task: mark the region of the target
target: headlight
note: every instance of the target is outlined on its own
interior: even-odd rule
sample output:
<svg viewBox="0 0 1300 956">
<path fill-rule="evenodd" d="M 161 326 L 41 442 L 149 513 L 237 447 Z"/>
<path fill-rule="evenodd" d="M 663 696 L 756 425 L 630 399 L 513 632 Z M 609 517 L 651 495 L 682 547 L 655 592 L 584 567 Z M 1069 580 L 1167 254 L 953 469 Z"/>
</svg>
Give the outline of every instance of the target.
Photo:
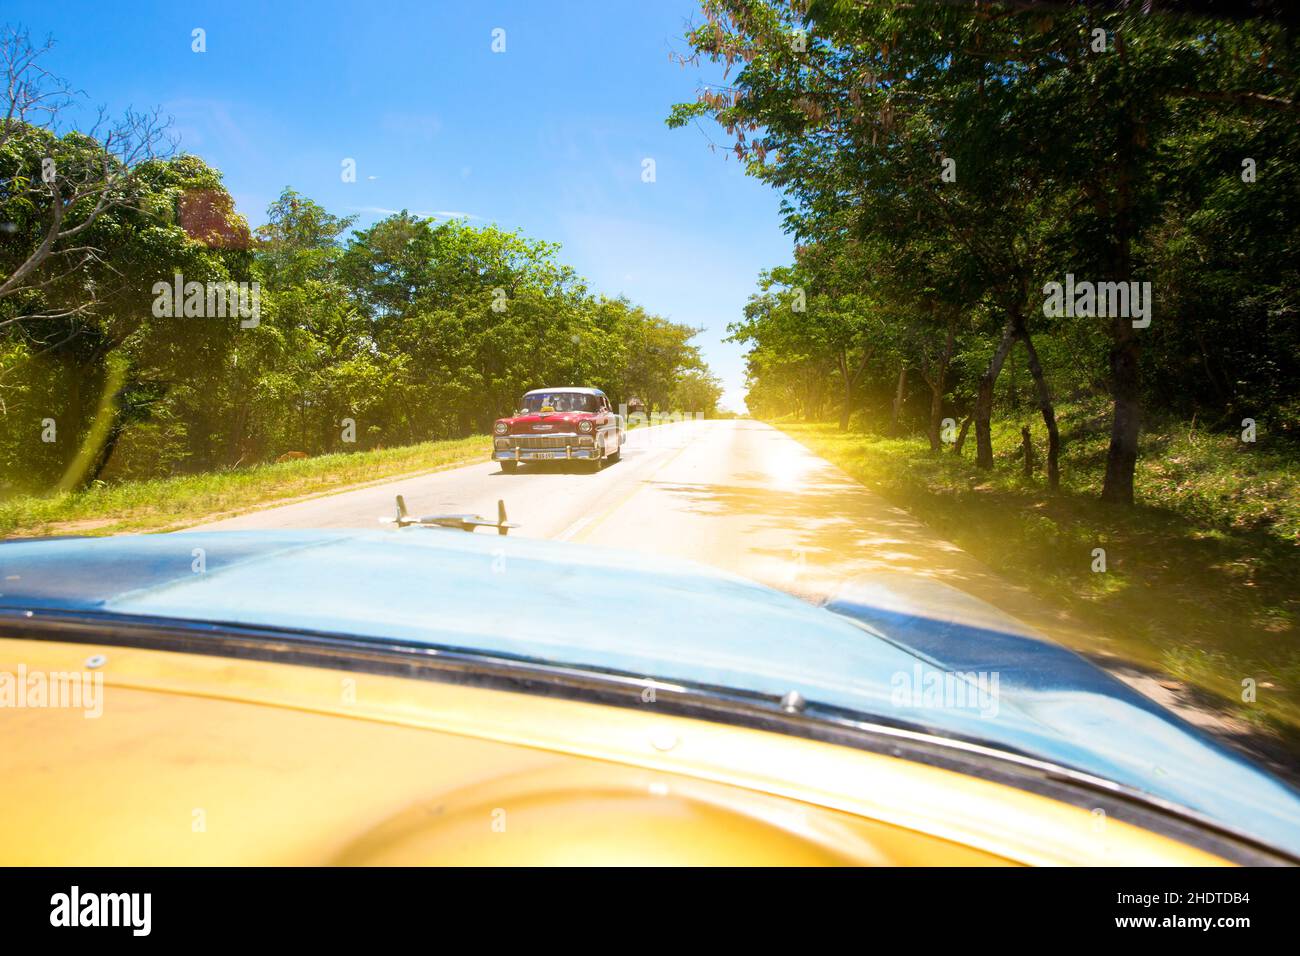
<svg viewBox="0 0 1300 956">
<path fill-rule="evenodd" d="M 506 435 L 509 431 L 509 424 L 505 422 L 497 422 L 494 426 L 494 432 L 498 435 Z"/>
<path fill-rule="evenodd" d="M 589 433 L 593 431 L 594 425 L 591 420 L 583 420 L 577 425 L 580 432 Z"/>
</svg>

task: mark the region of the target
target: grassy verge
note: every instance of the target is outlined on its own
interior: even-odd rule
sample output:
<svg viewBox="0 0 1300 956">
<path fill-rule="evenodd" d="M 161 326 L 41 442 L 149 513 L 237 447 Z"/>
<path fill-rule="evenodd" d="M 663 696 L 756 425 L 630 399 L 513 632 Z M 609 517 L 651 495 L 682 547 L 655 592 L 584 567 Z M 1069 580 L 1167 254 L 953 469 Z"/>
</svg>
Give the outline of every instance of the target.
<svg viewBox="0 0 1300 956">
<path fill-rule="evenodd" d="M 995 468 L 989 473 L 974 467 L 973 439 L 962 457 L 930 454 L 924 437 L 893 439 L 839 430 L 834 424 L 773 423 L 1014 582 L 1027 587 L 1050 606 L 1068 611 L 1098 638 L 1095 646 L 1075 648 L 1086 653 L 1115 653 L 1154 672 L 1170 675 L 1211 697 L 1218 706 L 1300 752 L 1300 524 L 1300 453 L 1291 448 L 1243 448 L 1231 437 L 1198 435 L 1185 424 L 1153 429 L 1144 438 L 1137 479 L 1139 507 L 1124 510 L 1097 501 L 1106 445 L 1106 416 L 1096 405 L 1063 406 L 1062 493 L 1048 495 L 1042 475 L 1024 478 L 1018 456 L 1020 419 L 994 423 Z M 1243 680 L 1255 680 L 1257 701 L 1243 702 Z M 1106 571 L 1093 571 L 1095 548 L 1105 549 Z"/>
<path fill-rule="evenodd" d="M 67 533 L 103 535 L 123 532 L 166 530 L 249 510 L 271 503 L 326 492 L 349 486 L 488 458 L 490 443 L 486 435 L 371 451 L 329 455 L 239 469 L 153 480 L 100 485 L 81 491 L 53 496 L 16 496 L 0 502 L 0 535 L 33 535 Z"/>
</svg>

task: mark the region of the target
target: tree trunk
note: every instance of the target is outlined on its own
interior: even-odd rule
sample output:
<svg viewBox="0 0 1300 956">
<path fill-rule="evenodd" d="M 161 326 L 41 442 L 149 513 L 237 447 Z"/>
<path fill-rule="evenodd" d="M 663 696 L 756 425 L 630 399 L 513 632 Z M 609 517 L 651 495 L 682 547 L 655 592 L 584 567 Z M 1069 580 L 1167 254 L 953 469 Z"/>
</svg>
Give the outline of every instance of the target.
<svg viewBox="0 0 1300 956">
<path fill-rule="evenodd" d="M 1124 330 L 1115 329 L 1115 340 L 1110 353 L 1111 386 L 1114 407 L 1103 489 L 1102 500 L 1114 503 L 1130 505 L 1134 503 L 1134 480 L 1141 415 L 1139 381 L 1139 346 L 1129 318 L 1121 317 L 1115 320 L 1115 326 L 1123 326 Z"/>
<path fill-rule="evenodd" d="M 931 395 L 930 416 L 928 434 L 931 453 L 940 451 L 942 446 L 941 437 L 942 393 L 942 385 L 931 385 Z"/>
<path fill-rule="evenodd" d="M 1013 348 L 1008 357 L 1010 382 L 1009 393 L 1009 408 L 1013 414 L 1018 416 L 1020 410 L 1019 391 L 1016 356 Z"/>
<path fill-rule="evenodd" d="M 1028 332 L 1021 319 L 1018 334 L 1026 349 L 1029 370 L 1035 384 L 1039 408 L 1048 433 L 1048 451 L 1047 464 L 1048 484 L 1051 491 L 1059 491 L 1059 455 L 1060 443 L 1059 432 L 1049 387 L 1046 382 L 1036 349 Z"/>
<path fill-rule="evenodd" d="M 1140 345 L 1130 317 L 1117 316 L 1112 319 L 1110 361 L 1113 419 L 1101 499 L 1108 502 L 1129 505 L 1134 503 L 1134 481 L 1141 414 L 1140 381 Z M 1130 252 L 1136 228 L 1133 213 L 1132 185 L 1138 172 L 1138 155 L 1144 148 L 1144 124 L 1129 109 L 1123 124 L 1116 132 L 1115 190 L 1109 207 L 1113 224 L 1112 269 L 1111 281 L 1130 282 L 1132 267 Z M 1122 61 L 1127 56 L 1126 39 L 1122 31 L 1117 29 L 1115 36 L 1116 52 Z M 1101 203 L 1104 212 L 1106 200 L 1104 196 Z"/>
<path fill-rule="evenodd" d="M 940 427 L 941 423 L 943 395 L 946 383 L 946 375 L 954 348 L 955 340 L 956 318 L 950 316 L 947 327 L 944 351 L 941 355 L 933 372 L 926 380 L 932 391 L 928 434 L 931 452 L 940 452 L 942 445 Z"/>
<path fill-rule="evenodd" d="M 102 448 L 97 455 L 94 464 L 82 483 L 83 489 L 90 486 L 99 478 L 111 459 L 124 429 L 120 410 L 113 411 L 114 419 Z"/>
<path fill-rule="evenodd" d="M 854 392 L 871 359 L 874 349 L 866 349 L 856 368 L 850 371 L 848 349 L 841 349 L 839 356 L 839 365 L 844 384 L 843 406 L 841 412 L 840 427 L 841 431 L 846 431 L 850 423 Z"/>
<path fill-rule="evenodd" d="M 891 436 L 897 436 L 899 419 L 904 398 L 907 372 L 907 367 L 905 363 L 900 368 L 896 392 L 893 402 L 891 418 Z"/>
<path fill-rule="evenodd" d="M 1014 340 L 1014 324 L 1009 318 L 1003 329 L 1002 337 L 980 381 L 974 414 L 977 448 L 977 467 L 984 469 L 991 469 L 993 465 L 993 456 L 991 442 L 991 417 L 994 386 L 1003 364 Z"/>
<path fill-rule="evenodd" d="M 844 390 L 843 398 L 839 422 L 839 431 L 847 431 L 849 427 L 852 406 L 853 382 L 849 372 L 847 357 L 845 351 L 841 350 L 838 358 Z"/>
<path fill-rule="evenodd" d="M 973 415 L 967 415 L 963 421 L 953 449 L 953 454 L 960 457 L 962 452 L 969 428 L 973 419 Z"/>
<path fill-rule="evenodd" d="M 1022 441 L 1023 473 L 1026 478 L 1031 478 L 1034 470 L 1034 454 L 1032 438 L 1029 427 L 1026 425 L 1021 428 Z"/>
</svg>

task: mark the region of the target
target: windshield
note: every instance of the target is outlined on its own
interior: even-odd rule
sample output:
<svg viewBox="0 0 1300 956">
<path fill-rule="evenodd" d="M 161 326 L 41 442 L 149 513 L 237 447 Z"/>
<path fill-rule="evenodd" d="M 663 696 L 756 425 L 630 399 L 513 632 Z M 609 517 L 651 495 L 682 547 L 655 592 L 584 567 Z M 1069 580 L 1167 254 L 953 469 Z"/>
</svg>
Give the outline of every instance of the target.
<svg viewBox="0 0 1300 956">
<path fill-rule="evenodd" d="M 533 393 L 524 396 L 521 407 L 528 412 L 537 413 L 546 407 L 556 412 L 598 412 L 601 407 L 600 398 L 590 394 L 574 392 L 557 391 L 548 393 Z"/>
<path fill-rule="evenodd" d="M 36 606 L 283 627 L 469 649 L 812 702 L 808 722 L 842 711 L 1073 768 L 1246 828 L 1267 819 L 1269 840 L 1299 844 L 1300 708 L 1300 51 L 1290 4 L 1035 2 L 1016 0 L 705 0 L 481 4 L 318 1 L 312 6 L 229 0 L 183 26 L 155 0 L 121 0 L 122 15 L 79 16 L 74 4 L 7 0 L 0 27 L 0 606 L 18 616 Z"/>
</svg>

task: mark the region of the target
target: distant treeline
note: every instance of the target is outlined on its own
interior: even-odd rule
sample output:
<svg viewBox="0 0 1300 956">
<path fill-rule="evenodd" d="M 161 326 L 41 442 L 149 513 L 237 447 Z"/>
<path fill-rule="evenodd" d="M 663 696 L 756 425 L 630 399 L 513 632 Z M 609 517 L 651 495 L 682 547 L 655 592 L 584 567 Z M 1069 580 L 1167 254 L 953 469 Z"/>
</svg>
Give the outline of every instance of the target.
<svg viewBox="0 0 1300 956">
<path fill-rule="evenodd" d="M 557 258 L 559 246 L 461 220 L 439 223 L 402 212 L 363 230 L 287 187 L 270 207 L 266 224 L 251 232 L 215 171 L 194 155 L 157 156 L 158 128 L 150 118 L 130 115 L 111 130 L 57 135 L 39 117 L 40 99 L 18 103 L 0 133 L 0 492 L 79 486 L 98 479 L 156 476 L 265 462 L 287 452 L 347 451 L 485 432 L 530 387 L 573 384 L 601 387 L 617 402 L 636 397 L 648 408 L 713 413 L 721 392 L 690 339 L 699 331 L 654 315 L 622 298 L 602 298 Z M 10 31 L 1 38 L 8 52 L 33 51 L 25 36 Z"/>
<path fill-rule="evenodd" d="M 1139 430 L 1156 415 L 1181 417 L 1261 443 L 1300 437 L 1300 38 L 1276 20 L 1223 20 L 1173 15 L 1143 4 L 1054 6 L 1007 3 L 807 3 L 800 0 L 703 0 L 704 21 L 688 35 L 692 60 L 712 60 L 727 68 L 724 78 L 672 112 L 670 126 L 709 117 L 722 124 L 747 172 L 782 191 L 786 227 L 798 241 L 794 263 L 767 272 L 732 335 L 748 345 L 749 407 L 755 414 L 854 419 L 884 430 L 922 424 L 934 450 L 962 445 L 969 431 L 981 467 L 993 465 L 990 425 L 996 400 L 1028 399 L 1047 447 L 1048 480 L 1055 486 L 1060 434 L 1055 409 L 1057 398 L 1101 391 L 1112 401 L 1103 498 L 1131 502 Z"/>
</svg>

